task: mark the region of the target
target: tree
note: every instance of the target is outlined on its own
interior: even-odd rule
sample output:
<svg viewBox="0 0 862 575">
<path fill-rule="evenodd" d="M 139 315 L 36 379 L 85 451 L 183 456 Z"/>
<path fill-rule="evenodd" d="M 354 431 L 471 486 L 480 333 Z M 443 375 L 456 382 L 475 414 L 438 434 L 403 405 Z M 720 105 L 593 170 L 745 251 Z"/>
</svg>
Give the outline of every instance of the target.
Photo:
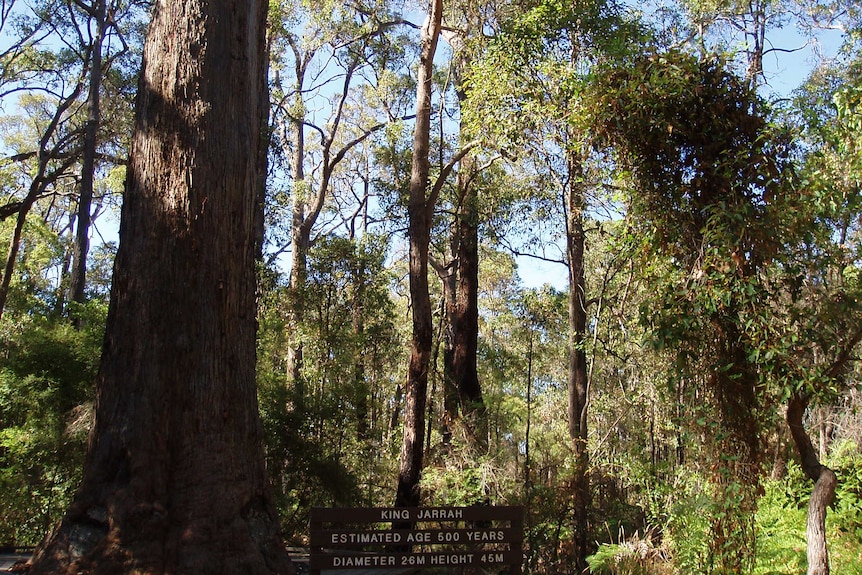
<svg viewBox="0 0 862 575">
<path fill-rule="evenodd" d="M 859 213 L 861 168 L 859 134 L 862 123 L 858 74 L 860 61 L 857 57 L 831 69 L 827 67 L 817 71 L 797 93 L 797 106 L 809 145 L 803 168 L 809 197 L 806 241 L 796 243 L 804 248 L 792 251 L 784 268 L 806 279 L 803 283 L 787 282 L 795 287 L 788 292 L 774 323 L 786 331 L 783 337 L 775 338 L 774 356 L 779 358 L 775 372 L 787 406 L 785 416 L 804 474 L 815 483 L 808 504 L 807 525 L 808 575 L 828 575 L 830 567 L 826 536 L 826 515 L 835 498 L 838 481 L 836 473 L 822 462 L 824 450 L 815 448 L 805 424 L 805 416 L 810 406 L 833 404 L 852 384 L 848 373 L 862 336 L 859 321 L 860 284 L 857 273 L 859 237 L 854 225 Z"/>
<path fill-rule="evenodd" d="M 432 0 L 428 16 L 421 29 L 419 70 L 417 78 L 416 109 L 408 200 L 409 276 L 412 311 L 412 340 L 405 392 L 404 425 L 400 468 L 395 502 L 397 506 L 414 506 L 420 503 L 419 481 L 424 458 L 425 414 L 429 371 L 433 344 L 433 327 L 428 275 L 432 222 L 435 207 L 445 182 L 457 163 L 474 147 L 466 144 L 452 156 L 432 181 L 430 163 L 431 108 L 433 81 L 434 58 L 442 29 L 443 5 L 442 0 Z"/>
<path fill-rule="evenodd" d="M 559 261 L 568 267 L 569 350 L 568 357 L 568 429 L 574 452 L 575 467 L 572 488 L 575 568 L 585 570 L 590 541 L 588 514 L 590 503 L 588 432 L 589 378 L 588 360 L 590 299 L 586 290 L 587 228 L 589 208 L 600 194 L 600 185 L 591 161 L 587 132 L 577 121 L 584 103 L 581 89 L 588 71 L 599 61 L 617 58 L 626 42 L 635 39 L 638 31 L 625 20 L 612 2 L 599 2 L 586 5 L 564 5 L 542 2 L 524 14 L 508 21 L 472 80 L 479 115 L 487 108 L 495 117 L 484 122 L 504 138 L 500 138 L 510 155 L 519 154 L 533 164 L 536 177 L 543 185 L 543 195 L 533 193 L 528 201 L 536 202 L 539 197 L 552 206 L 564 255 Z"/>
<path fill-rule="evenodd" d="M 718 59 L 701 59 L 675 51 L 638 57 L 630 68 L 611 71 L 596 86 L 595 127 L 601 140 L 616 147 L 615 160 L 632 176 L 628 218 L 638 240 L 636 249 L 648 254 L 652 267 L 648 276 L 658 298 L 641 313 L 656 349 L 673 349 L 676 377 L 697 384 L 686 388 L 698 396 L 692 419 L 705 423 L 700 432 L 711 438 L 710 458 L 717 461 L 710 473 L 715 492 L 708 554 L 701 567 L 712 572 L 731 572 L 748 569 L 754 558 L 754 534 L 752 524 L 762 470 L 762 423 L 770 401 L 764 390 L 765 367 L 756 354 L 769 303 L 770 290 L 762 274 L 775 259 L 781 239 L 787 238 L 788 214 L 797 213 L 796 194 L 787 193 L 793 181 L 785 136 L 771 127 L 760 112 L 763 103 Z"/>
<path fill-rule="evenodd" d="M 400 18 L 390 16 L 383 6 L 345 5 L 342 10 L 329 11 L 312 6 L 299 18 L 305 27 L 302 34 L 288 28 L 297 15 L 278 11 L 279 20 L 272 35 L 275 73 L 273 120 L 288 162 L 292 191 L 290 284 L 294 301 L 291 311 L 293 324 L 299 325 L 304 312 L 308 254 L 315 240 L 314 232 L 325 206 L 331 199 L 337 169 L 360 145 L 395 119 L 390 108 L 387 115 L 375 114 L 364 98 L 357 108 L 364 108 L 365 115 L 351 114 L 351 104 L 362 87 L 364 68 L 388 64 L 389 40 L 386 36 L 390 28 L 405 24 Z M 302 372 L 304 343 L 300 330 L 294 332 L 295 340 L 289 351 L 290 369 L 298 401 L 302 401 L 303 389 Z M 287 67 L 282 60 L 289 60 L 291 84 L 284 88 L 281 70 Z M 315 147 L 306 136 L 310 130 L 320 139 Z M 385 74 L 385 68 L 375 72 Z"/>
<path fill-rule="evenodd" d="M 91 221 L 91 210 L 94 192 L 94 181 L 96 173 L 96 159 L 98 148 L 98 136 L 102 118 L 101 93 L 105 68 L 111 65 L 112 60 L 120 56 L 127 48 L 114 18 L 118 8 L 114 2 L 109 6 L 107 0 L 95 0 L 90 6 L 84 2 L 75 3 L 85 15 L 94 22 L 95 30 L 88 30 L 89 40 L 85 39 L 82 29 L 78 29 L 85 56 L 84 69 L 88 72 L 87 89 L 87 117 L 83 132 L 83 138 L 80 185 L 78 200 L 77 225 L 69 292 L 72 301 L 84 304 Z M 112 28 L 116 29 L 122 48 L 119 52 L 103 59 L 103 51 Z"/>
<path fill-rule="evenodd" d="M 481 170 L 474 156 L 467 156 L 461 162 L 455 179 L 454 220 L 451 226 L 449 245 L 453 261 L 442 272 L 447 321 L 444 356 L 444 442 L 451 436 L 451 426 L 458 418 L 460 412 L 464 417 L 466 428 L 476 446 L 482 451 L 487 450 L 487 413 L 478 373 L 477 363 L 479 320 L 478 302 L 479 282 L 479 245 Z M 468 89 L 464 81 L 474 55 L 469 36 L 471 31 L 482 29 L 480 13 L 476 12 L 465 16 L 464 30 L 460 34 L 444 31 L 444 36 L 455 52 L 451 66 L 454 89 L 459 106 L 463 107 L 468 99 Z M 465 144 L 472 140 L 470 127 L 462 121 L 459 125 L 459 138 Z"/>
<path fill-rule="evenodd" d="M 81 487 L 65 518 L 36 553 L 32 573 L 268 573 L 293 571 L 278 538 L 277 524 L 266 482 L 255 387 L 256 269 L 262 239 L 262 170 L 265 164 L 266 81 L 265 30 L 267 3 L 227 0 L 215 2 L 159 2 L 154 6 L 140 75 L 135 124 L 104 347 L 97 380 L 97 401 Z"/>
<path fill-rule="evenodd" d="M 429 156 L 433 64 L 442 25 L 443 0 L 432 0 L 428 16 L 421 30 L 419 70 L 417 80 L 416 113 L 408 204 L 409 230 L 409 277 L 412 308 L 412 340 L 405 394 L 404 425 L 400 467 L 395 504 L 399 506 L 417 506 L 420 501 L 419 480 L 423 463 L 423 444 L 425 429 L 425 407 L 432 346 L 433 328 L 428 282 L 428 263 L 432 213 L 436 201 L 435 192 L 429 199 L 427 192 L 430 171 Z"/>
<path fill-rule="evenodd" d="M 73 299 L 83 304 L 89 235 L 96 227 L 96 221 L 110 204 L 107 200 L 119 186 L 111 186 L 105 166 L 119 166 L 124 163 L 131 120 L 131 77 L 135 74 L 138 54 L 126 44 L 126 38 L 135 38 L 134 30 L 142 16 L 140 6 L 134 3 L 116 2 L 103 8 L 72 2 L 38 2 L 24 7 L 12 3 L 4 8 L 3 28 L 12 22 L 4 37 L 13 43 L 0 55 L 4 68 L 0 94 L 9 113 L 3 118 L 4 145 L 15 152 L 8 157 L 8 169 L 19 169 L 21 176 L 16 185 L 3 185 L 8 195 L 0 209 L 0 220 L 17 213 L 19 226 L 28 217 L 42 217 L 58 235 L 69 237 L 69 252 L 59 270 L 58 293 L 54 303 L 56 310 L 63 313 L 70 291 Z M 16 255 L 20 239 L 13 234 L 9 255 Z M 16 262 L 13 257 L 6 262 L 11 272 Z M 8 287 L 0 289 L 0 301 L 5 297 Z"/>
</svg>

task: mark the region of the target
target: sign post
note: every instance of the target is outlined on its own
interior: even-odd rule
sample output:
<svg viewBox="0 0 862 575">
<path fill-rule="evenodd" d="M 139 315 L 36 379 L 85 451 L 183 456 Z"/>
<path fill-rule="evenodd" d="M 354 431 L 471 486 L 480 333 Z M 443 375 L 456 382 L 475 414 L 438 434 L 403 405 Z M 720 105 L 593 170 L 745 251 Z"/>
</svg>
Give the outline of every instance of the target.
<svg viewBox="0 0 862 575">
<path fill-rule="evenodd" d="M 511 574 L 520 574 L 523 560 L 523 508 L 510 506 L 474 506 L 468 507 L 391 508 L 312 508 L 310 523 L 310 574 L 317 575 L 324 569 L 418 569 L 451 566 L 486 568 L 509 565 Z"/>
</svg>

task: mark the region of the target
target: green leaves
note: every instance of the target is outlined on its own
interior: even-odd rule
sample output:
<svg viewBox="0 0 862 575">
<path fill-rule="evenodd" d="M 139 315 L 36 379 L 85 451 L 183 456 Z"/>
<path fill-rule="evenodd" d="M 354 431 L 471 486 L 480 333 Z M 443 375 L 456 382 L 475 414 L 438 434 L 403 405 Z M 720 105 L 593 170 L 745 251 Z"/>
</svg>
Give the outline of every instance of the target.
<svg viewBox="0 0 862 575">
<path fill-rule="evenodd" d="M 59 519 L 77 486 L 91 415 L 91 408 L 104 316 L 103 308 L 100 314 L 93 315 L 89 329 L 75 330 L 65 321 L 49 321 L 39 317 L 4 317 L 0 338 L 0 423 L 0 491 L 3 495 L 3 504 L 0 508 L 0 539 L 10 540 L 19 545 L 33 545 L 39 542 L 48 528 Z"/>
</svg>

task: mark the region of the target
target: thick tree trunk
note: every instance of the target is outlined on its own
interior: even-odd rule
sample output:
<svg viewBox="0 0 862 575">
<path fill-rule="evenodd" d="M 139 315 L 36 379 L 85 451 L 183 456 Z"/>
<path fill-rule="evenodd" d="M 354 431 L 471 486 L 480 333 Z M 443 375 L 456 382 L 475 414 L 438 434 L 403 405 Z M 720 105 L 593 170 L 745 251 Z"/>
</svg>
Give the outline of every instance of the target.
<svg viewBox="0 0 862 575">
<path fill-rule="evenodd" d="M 815 484 L 809 503 L 807 521 L 807 545 L 808 575 L 828 575 L 830 571 L 826 539 L 825 526 L 827 508 L 833 502 L 837 485 L 837 477 L 833 471 L 820 463 L 816 450 L 803 424 L 803 418 L 809 402 L 809 398 L 798 392 L 791 399 L 788 405 L 786 417 L 791 434 L 798 451 L 803 471 Z"/>
<path fill-rule="evenodd" d="M 266 110 L 263 95 L 266 79 L 265 34 L 266 2 L 226 0 L 167 2 L 156 3 L 145 47 L 107 327 L 97 385 L 96 412 L 81 486 L 63 522 L 37 553 L 33 573 L 264 574 L 292 572 L 291 564 L 279 540 L 277 520 L 267 486 L 255 385 L 256 275 L 262 214 L 259 185 Z"/>
<path fill-rule="evenodd" d="M 409 220 L 408 229 L 410 246 L 409 261 L 410 290 L 412 306 L 413 332 L 405 395 L 404 424 L 399 476 L 395 504 L 399 506 L 416 506 L 421 501 L 419 483 L 423 461 L 423 441 L 425 429 L 425 408 L 427 393 L 428 375 L 433 339 L 433 328 L 428 279 L 428 265 L 431 223 L 434 201 L 428 198 L 429 159 L 433 62 L 442 23 L 442 0 L 433 0 L 430 13 L 421 33 L 421 49 L 417 83 L 417 98 L 408 211 Z"/>
<path fill-rule="evenodd" d="M 457 174 L 456 185 L 459 202 L 451 232 L 450 245 L 454 266 L 444 280 L 444 290 L 448 325 L 444 366 L 446 389 L 445 416 L 450 423 L 462 416 L 476 446 L 482 450 L 487 448 L 488 435 L 487 414 L 478 374 L 478 293 L 479 285 L 478 192 L 473 180 L 476 174 L 475 161 L 469 156 L 464 156 Z M 470 64 L 469 53 L 463 37 L 449 30 L 441 33 L 456 53 L 453 74 L 458 100 L 463 106 L 468 96 L 463 77 Z M 468 129 L 463 124 L 460 128 L 462 141 L 467 139 Z M 444 423 L 444 431 L 449 424 Z"/>
</svg>

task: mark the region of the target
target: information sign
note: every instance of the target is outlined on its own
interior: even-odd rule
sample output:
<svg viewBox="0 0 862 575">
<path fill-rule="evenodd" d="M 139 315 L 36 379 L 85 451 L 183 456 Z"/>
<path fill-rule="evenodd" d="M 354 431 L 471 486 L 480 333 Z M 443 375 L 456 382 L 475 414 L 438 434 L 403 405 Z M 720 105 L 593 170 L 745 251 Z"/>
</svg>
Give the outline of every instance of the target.
<svg viewBox="0 0 862 575">
<path fill-rule="evenodd" d="M 310 542 L 311 546 L 310 567 L 312 575 L 319 575 L 321 569 L 419 569 L 452 566 L 484 568 L 509 565 L 511 573 L 520 573 L 523 560 L 523 508 L 508 506 L 475 506 L 468 507 L 388 508 L 313 508 L 311 514 Z"/>
</svg>

